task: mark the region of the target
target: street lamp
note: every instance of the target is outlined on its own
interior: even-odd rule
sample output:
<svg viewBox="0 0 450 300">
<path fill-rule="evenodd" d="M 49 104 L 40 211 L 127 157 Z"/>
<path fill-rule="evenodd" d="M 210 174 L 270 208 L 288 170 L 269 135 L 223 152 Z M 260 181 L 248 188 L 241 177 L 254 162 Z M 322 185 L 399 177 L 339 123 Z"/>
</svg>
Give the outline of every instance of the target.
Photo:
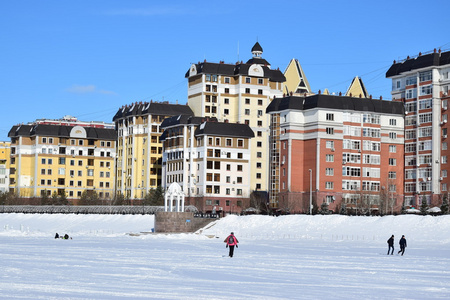
<svg viewBox="0 0 450 300">
<path fill-rule="evenodd" d="M 312 169 L 309 169 L 310 177 L 310 207 L 309 212 L 310 210 L 310 215 L 312 215 Z"/>
</svg>

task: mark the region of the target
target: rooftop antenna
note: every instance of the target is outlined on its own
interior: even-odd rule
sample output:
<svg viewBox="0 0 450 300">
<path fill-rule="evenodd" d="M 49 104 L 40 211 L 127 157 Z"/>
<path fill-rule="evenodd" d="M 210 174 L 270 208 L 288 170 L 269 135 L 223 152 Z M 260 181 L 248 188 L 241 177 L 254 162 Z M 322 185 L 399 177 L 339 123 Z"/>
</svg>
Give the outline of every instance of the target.
<svg viewBox="0 0 450 300">
<path fill-rule="evenodd" d="M 237 60 L 239 63 L 239 42 L 238 40 L 237 49 Z"/>
</svg>

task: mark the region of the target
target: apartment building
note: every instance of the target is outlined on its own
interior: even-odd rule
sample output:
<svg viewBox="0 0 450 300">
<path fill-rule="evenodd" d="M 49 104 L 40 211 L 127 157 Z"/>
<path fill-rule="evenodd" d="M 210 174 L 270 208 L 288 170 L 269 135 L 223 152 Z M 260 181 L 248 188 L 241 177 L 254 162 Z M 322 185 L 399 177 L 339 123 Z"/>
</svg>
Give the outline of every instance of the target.
<svg viewBox="0 0 450 300">
<path fill-rule="evenodd" d="M 399 101 L 405 105 L 405 155 L 404 159 L 405 173 L 405 184 L 404 188 L 405 198 L 405 204 L 409 206 L 420 206 L 424 200 L 430 205 L 439 205 L 444 194 L 448 194 L 450 180 L 448 176 L 450 151 L 448 144 L 448 109 L 450 79 L 449 75 L 450 69 L 450 51 L 444 52 L 435 50 L 430 53 L 420 54 L 415 57 L 409 57 L 399 62 L 395 61 L 387 72 L 386 77 L 392 79 L 392 97 L 394 101 Z"/>
<path fill-rule="evenodd" d="M 114 162 L 116 141 L 117 136 L 113 125 L 101 122 L 82 122 L 73 117 L 67 116 L 58 120 L 41 119 L 24 125 L 13 126 L 8 135 L 11 139 L 10 152 L 10 179 L 9 186 L 10 190 L 23 198 L 33 198 L 45 195 L 50 196 L 54 194 L 65 195 L 68 200 L 75 201 L 81 197 L 84 191 L 91 193 L 96 192 L 100 199 L 110 200 L 114 197 L 115 166 Z"/>
<path fill-rule="evenodd" d="M 10 157 L 10 142 L 2 142 L 4 141 L 0 142 L 0 192 L 4 192 L 4 193 L 9 191 L 9 171 L 10 165 L 9 167 Z"/>
<path fill-rule="evenodd" d="M 386 101 L 366 98 L 317 94 L 305 97 L 291 96 L 274 99 L 266 109 L 271 119 L 271 142 L 270 197 L 271 205 L 285 211 L 305 213 L 309 211 L 311 201 L 320 208 L 323 202 L 327 204 L 331 210 L 338 211 L 343 208 L 359 214 L 396 212 L 400 210 L 403 197 L 403 179 L 404 129 L 403 120 L 404 108 L 401 102 Z"/>
<path fill-rule="evenodd" d="M 135 103 L 121 107 L 117 112 L 113 118 L 118 135 L 117 146 L 117 178 L 116 187 L 118 192 L 128 199 L 143 199 L 150 189 L 155 188 L 161 185 L 162 165 L 162 144 L 159 140 L 163 130 L 160 126 L 164 119 L 174 116 L 183 115 L 193 115 L 192 110 L 186 105 L 170 104 L 167 102 L 160 103 L 151 101 Z"/>
<path fill-rule="evenodd" d="M 239 213 L 244 209 L 249 207 L 250 193 L 251 163 L 251 140 L 255 135 L 248 125 L 242 124 L 219 122 L 215 119 L 188 116 L 184 116 L 175 116 L 164 120 L 161 126 L 164 130 L 161 140 L 163 141 L 163 185 L 165 189 L 175 181 L 179 184 L 185 194 L 186 205 L 194 205 L 201 211 L 206 212 L 211 211 L 233 213 Z"/>
<path fill-rule="evenodd" d="M 240 62 L 234 64 L 204 62 L 192 64 L 185 76 L 188 80 L 188 104 L 196 116 L 215 118 L 220 122 L 247 124 L 255 133 L 255 138 L 251 140 L 251 187 L 255 190 L 266 191 L 268 187 L 268 173 L 269 155 L 267 150 L 269 146 L 269 118 L 265 113 L 265 109 L 275 96 L 280 97 L 283 93 L 283 84 L 286 79 L 281 71 L 272 69 L 270 63 L 262 57 L 263 50 L 258 41 L 251 50 L 253 56 L 246 63 Z"/>
</svg>

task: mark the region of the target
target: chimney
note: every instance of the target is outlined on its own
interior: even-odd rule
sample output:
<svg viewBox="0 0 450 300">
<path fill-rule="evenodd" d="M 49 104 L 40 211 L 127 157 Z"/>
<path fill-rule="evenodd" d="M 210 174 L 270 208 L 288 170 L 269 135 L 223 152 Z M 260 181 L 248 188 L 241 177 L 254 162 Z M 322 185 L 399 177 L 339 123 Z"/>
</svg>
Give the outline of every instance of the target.
<svg viewBox="0 0 450 300">
<path fill-rule="evenodd" d="M 380 100 L 382 100 L 382 96 L 380 96 Z"/>
<path fill-rule="evenodd" d="M 321 94 L 321 90 L 319 88 L 318 94 L 320 95 Z"/>
</svg>

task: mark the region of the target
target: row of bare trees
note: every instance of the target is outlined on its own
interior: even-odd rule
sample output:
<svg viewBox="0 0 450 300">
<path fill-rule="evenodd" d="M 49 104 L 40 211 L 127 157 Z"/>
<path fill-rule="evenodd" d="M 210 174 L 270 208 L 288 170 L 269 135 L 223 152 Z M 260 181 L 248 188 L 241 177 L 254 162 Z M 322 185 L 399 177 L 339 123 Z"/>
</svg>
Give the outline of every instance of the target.
<svg viewBox="0 0 450 300">
<path fill-rule="evenodd" d="M 68 200 L 64 193 L 60 194 L 54 193 L 49 197 L 46 192 L 40 197 L 20 197 L 16 194 L 12 192 L 0 192 L 0 205 L 71 205 L 75 204 L 80 205 L 135 205 L 158 206 L 164 205 L 164 191 L 162 187 L 158 187 L 148 191 L 143 199 L 136 200 L 125 197 L 122 193 L 118 193 L 113 199 L 100 198 L 96 191 L 84 191 L 79 199 L 74 202 Z"/>
</svg>

